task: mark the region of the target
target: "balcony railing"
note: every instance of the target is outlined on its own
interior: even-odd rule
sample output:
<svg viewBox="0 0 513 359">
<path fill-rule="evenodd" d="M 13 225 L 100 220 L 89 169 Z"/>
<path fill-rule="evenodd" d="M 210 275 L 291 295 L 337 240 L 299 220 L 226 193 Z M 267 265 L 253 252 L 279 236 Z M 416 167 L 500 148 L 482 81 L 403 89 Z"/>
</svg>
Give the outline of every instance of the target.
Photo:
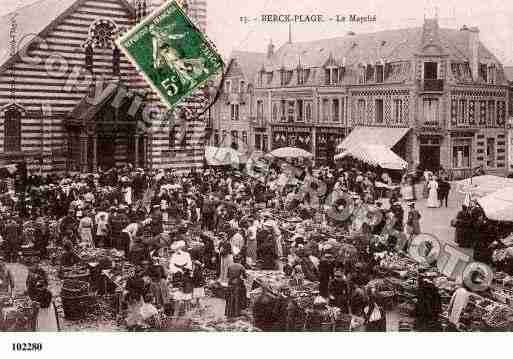
<svg viewBox="0 0 513 359">
<path fill-rule="evenodd" d="M 444 90 L 444 80 L 440 79 L 424 79 L 419 81 L 421 89 L 421 91 L 428 92 L 443 92 Z"/>
<path fill-rule="evenodd" d="M 420 123 L 419 123 L 418 127 L 420 131 L 429 132 L 435 132 L 442 131 L 443 129 L 443 125 L 441 122 L 437 121 L 424 121 Z"/>
</svg>

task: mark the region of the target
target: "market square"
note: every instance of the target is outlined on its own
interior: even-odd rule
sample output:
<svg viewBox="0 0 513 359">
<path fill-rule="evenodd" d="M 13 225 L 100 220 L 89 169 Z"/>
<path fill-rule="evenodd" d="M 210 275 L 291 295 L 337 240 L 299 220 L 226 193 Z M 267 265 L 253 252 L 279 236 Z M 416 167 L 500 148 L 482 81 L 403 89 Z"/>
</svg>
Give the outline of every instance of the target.
<svg viewBox="0 0 513 359">
<path fill-rule="evenodd" d="M 283 22 L 281 41 L 266 38 L 263 45 L 264 27 L 248 32 L 244 50 L 235 40 L 230 54 L 217 55 L 224 39 L 207 28 L 207 11 L 219 6 L 203 0 L 174 1 L 146 0 L 41 0 L 22 4 L 0 18 L 0 112 L 0 332 L 510 332 L 513 328 L 513 69 L 502 62 L 511 59 L 490 46 L 489 29 L 470 25 L 447 25 L 437 12 L 408 25 L 336 32 L 336 38 L 319 34 L 302 40 L 295 23 L 320 22 L 331 15 L 320 10 L 307 19 L 299 15 L 284 19 L 263 15 L 261 23 Z M 368 21 L 343 21 L 358 27 L 380 22 L 380 15 Z M 258 14 L 236 14 L 235 23 L 245 15 L 258 22 Z"/>
</svg>

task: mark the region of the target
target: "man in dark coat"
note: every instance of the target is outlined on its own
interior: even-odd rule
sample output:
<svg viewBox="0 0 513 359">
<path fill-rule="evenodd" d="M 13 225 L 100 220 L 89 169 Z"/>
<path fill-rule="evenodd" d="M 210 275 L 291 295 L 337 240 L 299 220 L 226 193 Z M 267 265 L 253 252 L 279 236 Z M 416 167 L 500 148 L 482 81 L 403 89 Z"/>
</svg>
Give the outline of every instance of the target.
<svg viewBox="0 0 513 359">
<path fill-rule="evenodd" d="M 467 248 L 471 247 L 471 243 L 469 235 L 470 235 L 469 231 L 471 231 L 471 220 L 469 211 L 467 206 L 463 205 L 461 210 L 458 212 L 456 217 L 452 224 L 455 228 L 455 241 L 459 246 L 463 248 Z"/>
<path fill-rule="evenodd" d="M 331 253 L 326 253 L 322 255 L 319 264 L 319 269 L 318 267 L 320 285 L 319 283 L 319 295 L 327 299 L 329 295 L 329 282 L 333 279 L 334 275 L 334 259 Z"/>
<path fill-rule="evenodd" d="M 445 178 L 438 180 L 439 185 L 438 190 L 438 195 L 440 203 L 440 206 L 443 206 L 444 201 L 446 209 L 448 206 L 448 198 L 450 190 L 451 187 L 449 182 Z"/>
<path fill-rule="evenodd" d="M 267 270 L 272 270 L 276 269 L 276 260 L 278 257 L 276 252 L 276 248 L 274 236 L 271 227 L 265 227 L 257 232 L 257 258 L 262 261 L 262 269 Z"/>
<path fill-rule="evenodd" d="M 254 326 L 263 331 L 273 331 L 276 320 L 275 314 L 275 310 L 276 300 L 269 292 L 265 287 L 262 287 L 262 292 L 255 300 L 253 306 L 253 312 Z"/>
<path fill-rule="evenodd" d="M 6 221 L 3 227 L 3 231 L 2 235 L 5 243 L 5 248 L 7 260 L 9 262 L 15 261 L 18 256 L 18 252 L 20 249 L 22 234 L 22 230 L 20 225 L 11 217 L 6 220 Z"/>
<path fill-rule="evenodd" d="M 417 295 L 418 301 L 416 304 L 415 311 L 416 324 L 415 326 L 417 331 L 441 331 L 440 319 L 439 316 L 442 311 L 442 306 L 441 297 L 437 288 L 433 283 L 425 279 L 421 279 L 419 282 L 419 286 Z"/>
<path fill-rule="evenodd" d="M 337 270 L 334 275 L 334 278 L 330 281 L 329 286 L 329 294 L 331 301 L 331 305 L 336 307 L 340 309 L 342 313 L 349 313 L 350 307 L 351 289 L 348 279 L 341 270 Z"/>
<path fill-rule="evenodd" d="M 241 316 L 241 311 L 247 308 L 247 303 L 246 288 L 243 280 L 246 276 L 245 269 L 240 263 L 242 256 L 234 256 L 234 263 L 228 266 L 228 294 L 226 300 L 225 314 L 227 318 L 233 318 Z"/>
</svg>

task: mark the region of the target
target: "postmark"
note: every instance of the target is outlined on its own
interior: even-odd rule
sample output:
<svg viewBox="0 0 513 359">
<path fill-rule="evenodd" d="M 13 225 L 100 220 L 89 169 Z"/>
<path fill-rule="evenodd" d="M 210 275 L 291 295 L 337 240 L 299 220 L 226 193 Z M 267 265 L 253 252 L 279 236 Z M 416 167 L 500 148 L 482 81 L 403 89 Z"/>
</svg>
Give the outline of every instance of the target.
<svg viewBox="0 0 513 359">
<path fill-rule="evenodd" d="M 176 1 L 169 1 L 150 15 L 126 34 L 116 41 L 117 44 L 151 86 L 159 95 L 166 106 L 171 109 L 184 98 L 190 94 L 198 87 L 202 85 L 223 68 L 223 60 L 219 54 L 201 31 L 190 20 Z"/>
</svg>

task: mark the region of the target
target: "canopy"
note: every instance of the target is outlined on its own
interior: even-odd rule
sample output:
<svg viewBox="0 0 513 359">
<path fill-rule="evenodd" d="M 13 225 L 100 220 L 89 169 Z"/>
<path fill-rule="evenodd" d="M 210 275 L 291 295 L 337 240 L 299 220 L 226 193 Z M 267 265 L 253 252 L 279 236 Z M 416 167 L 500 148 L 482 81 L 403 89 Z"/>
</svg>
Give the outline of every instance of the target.
<svg viewBox="0 0 513 359">
<path fill-rule="evenodd" d="M 513 187 L 509 187 L 507 188 L 503 188 L 497 191 L 478 199 L 477 201 L 484 211 L 487 218 L 492 220 L 501 221 L 513 222 Z"/>
<path fill-rule="evenodd" d="M 360 145 L 354 146 L 339 154 L 333 158 L 337 160 L 346 156 L 350 156 L 369 164 L 388 169 L 400 170 L 407 167 L 407 162 L 401 158 L 390 149 L 382 145 L 371 145 L 367 144 L 365 145 Z"/>
<path fill-rule="evenodd" d="M 341 144 L 337 146 L 337 149 L 342 150 L 347 150 L 360 145 L 361 144 L 370 144 L 381 145 L 389 149 L 390 149 L 400 141 L 408 132 L 410 128 L 372 127 L 359 126 L 353 129 L 349 135 L 343 140 Z"/>
<path fill-rule="evenodd" d="M 476 197 L 482 197 L 492 193 L 499 190 L 509 187 L 513 187 L 513 179 L 491 175 L 483 175 L 469 178 L 456 182 L 457 188 L 461 193 L 469 194 Z"/>
<path fill-rule="evenodd" d="M 307 151 L 300 148 L 292 147 L 284 147 L 273 150 L 269 153 L 271 156 L 283 158 L 309 158 L 314 157 L 312 156 L 314 155 Z"/>
<path fill-rule="evenodd" d="M 205 146 L 205 157 L 207 164 L 213 166 L 236 165 L 244 163 L 247 161 L 246 157 L 236 150 L 230 147 L 221 147 Z"/>
</svg>

